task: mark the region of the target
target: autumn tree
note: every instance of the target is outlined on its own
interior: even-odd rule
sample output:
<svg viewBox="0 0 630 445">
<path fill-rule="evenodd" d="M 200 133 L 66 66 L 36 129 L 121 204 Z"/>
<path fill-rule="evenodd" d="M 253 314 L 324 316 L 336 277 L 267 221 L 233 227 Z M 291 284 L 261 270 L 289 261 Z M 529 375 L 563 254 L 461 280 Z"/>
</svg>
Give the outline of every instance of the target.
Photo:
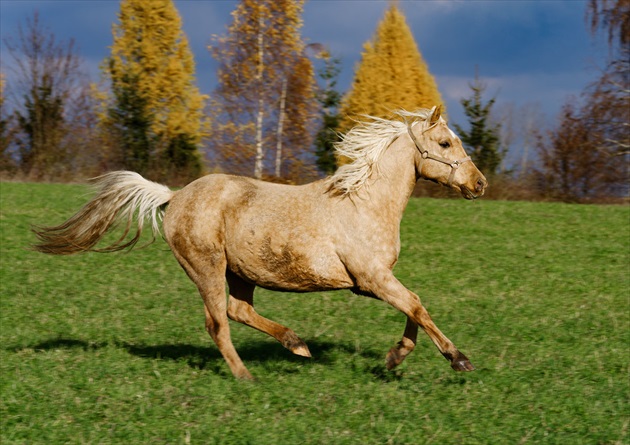
<svg viewBox="0 0 630 445">
<path fill-rule="evenodd" d="M 218 85 L 213 95 L 212 112 L 212 135 L 210 139 L 212 155 L 224 170 L 252 175 L 261 179 L 266 171 L 281 177 L 283 169 L 299 168 L 304 154 L 309 148 L 312 137 L 311 128 L 316 110 L 314 73 L 312 64 L 305 54 L 305 46 L 301 38 L 303 0 L 241 0 L 232 15 L 233 20 L 225 35 L 213 37 L 213 42 L 209 49 L 212 55 L 219 62 Z"/>
<path fill-rule="evenodd" d="M 611 48 L 623 51 L 625 46 L 630 44 L 630 2 L 627 0 L 589 0 L 586 13 L 587 19 L 590 25 L 591 32 L 594 34 L 601 30 L 606 31 L 608 43 Z"/>
<path fill-rule="evenodd" d="M 391 117 L 392 111 L 402 108 L 414 111 L 419 108 L 430 108 L 443 103 L 435 81 L 421 55 L 405 18 L 395 2 L 391 2 L 371 41 L 365 43 L 361 59 L 355 71 L 354 79 L 349 92 L 344 98 L 341 110 L 342 118 L 341 129 L 346 130 L 353 126 L 355 119 L 360 119 L 360 115 L 365 114 L 381 117 Z"/>
<path fill-rule="evenodd" d="M 543 196 L 568 202 L 580 202 L 585 200 L 601 198 L 618 194 L 624 187 L 625 166 L 612 157 L 606 155 L 597 149 L 599 138 L 584 118 L 582 109 L 574 102 L 566 102 L 560 115 L 558 127 L 540 135 L 537 146 L 541 167 L 535 170 L 536 182 Z"/>
<path fill-rule="evenodd" d="M 102 126 L 114 135 L 120 147 L 121 167 L 137 171 L 154 179 L 187 182 L 199 176 L 202 171 L 202 162 L 198 149 L 204 130 L 203 111 L 205 96 L 201 95 L 195 83 L 195 65 L 187 40 L 182 30 L 181 18 L 171 0 L 122 0 L 117 22 L 113 27 L 113 43 L 110 56 L 102 64 L 103 73 L 111 88 L 101 115 Z"/>
<path fill-rule="evenodd" d="M 600 135 L 600 143 L 597 149 L 619 158 L 627 163 L 630 155 L 630 0 L 590 0 L 587 10 L 587 17 L 590 23 L 591 31 L 595 36 L 600 30 L 606 32 L 609 49 L 609 60 L 600 78 L 587 89 L 585 94 L 589 111 L 585 116 L 589 118 L 592 129 Z"/>
<path fill-rule="evenodd" d="M 65 113 L 69 103 L 74 99 L 80 76 L 80 61 L 72 40 L 65 42 L 58 42 L 54 35 L 39 21 L 39 15 L 36 11 L 32 17 L 26 20 L 26 27 L 19 26 L 16 37 L 11 36 L 3 39 L 12 62 L 9 66 L 12 81 L 7 90 L 13 102 L 14 132 L 15 151 L 11 154 L 7 154 L 11 147 L 3 147 L 3 157 L 7 156 L 17 159 L 23 174 L 34 179 L 40 179 L 46 177 L 57 179 L 67 170 L 67 163 L 73 154 L 63 143 L 68 130 L 68 124 Z"/>
<path fill-rule="evenodd" d="M 497 173 L 506 154 L 506 150 L 500 146 L 500 125 L 492 122 L 491 117 L 492 106 L 496 103 L 494 98 L 490 99 L 484 105 L 482 97 L 486 87 L 476 74 L 474 82 L 469 85 L 472 91 L 472 97 L 462 99 L 461 103 L 468 118 L 470 126 L 468 130 L 456 124 L 453 125 L 464 146 L 478 168 L 487 176 L 493 176 Z"/>
<path fill-rule="evenodd" d="M 610 59 L 600 78 L 584 91 L 581 103 L 573 98 L 565 104 L 559 118 L 558 127 L 540 136 L 537 146 L 542 165 L 533 171 L 539 186 L 545 196 L 566 201 L 581 201 L 611 197 L 627 196 L 630 164 L 630 2 L 626 0 L 591 0 L 587 7 L 587 16 L 592 32 L 606 31 L 610 50 Z"/>
</svg>

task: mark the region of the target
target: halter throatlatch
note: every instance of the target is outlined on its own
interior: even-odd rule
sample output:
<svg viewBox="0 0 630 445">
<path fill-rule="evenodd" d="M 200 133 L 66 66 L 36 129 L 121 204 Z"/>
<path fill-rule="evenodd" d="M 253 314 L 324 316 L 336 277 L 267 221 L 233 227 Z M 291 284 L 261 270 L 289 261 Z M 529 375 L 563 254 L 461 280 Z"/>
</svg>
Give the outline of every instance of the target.
<svg viewBox="0 0 630 445">
<path fill-rule="evenodd" d="M 421 155 L 422 159 L 429 159 L 451 166 L 451 171 L 447 182 L 447 186 L 451 186 L 456 171 L 460 165 L 466 162 L 471 161 L 471 157 L 467 156 L 464 158 L 456 160 L 450 160 L 430 153 L 426 150 L 421 147 L 417 139 L 413 133 L 411 128 L 412 124 L 407 122 L 408 133 Z"/>
</svg>

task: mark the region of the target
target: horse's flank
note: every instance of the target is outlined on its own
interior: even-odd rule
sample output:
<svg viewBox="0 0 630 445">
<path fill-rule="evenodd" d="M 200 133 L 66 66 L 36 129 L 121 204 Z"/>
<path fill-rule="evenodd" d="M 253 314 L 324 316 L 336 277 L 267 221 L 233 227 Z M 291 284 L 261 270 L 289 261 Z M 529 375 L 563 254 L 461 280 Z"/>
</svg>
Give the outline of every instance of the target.
<svg viewBox="0 0 630 445">
<path fill-rule="evenodd" d="M 301 186 L 288 186 L 225 175 L 210 175 L 200 179 L 176 194 L 169 205 L 164 222 L 165 237 L 174 245 L 176 251 L 195 252 L 211 258 L 224 252 L 228 270 L 250 282 L 269 289 L 293 291 L 309 291 L 352 287 L 353 283 L 335 251 L 343 235 L 342 219 L 338 214 L 345 201 L 326 193 L 327 183 L 320 181 Z M 199 196 L 208 196 L 201 201 Z"/>
</svg>

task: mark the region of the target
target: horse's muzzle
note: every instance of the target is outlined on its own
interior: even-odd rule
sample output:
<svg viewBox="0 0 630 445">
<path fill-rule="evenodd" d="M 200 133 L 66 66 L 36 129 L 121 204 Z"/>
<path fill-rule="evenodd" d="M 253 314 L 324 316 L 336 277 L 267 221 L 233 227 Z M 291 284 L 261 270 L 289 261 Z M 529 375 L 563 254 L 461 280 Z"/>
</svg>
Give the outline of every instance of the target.
<svg viewBox="0 0 630 445">
<path fill-rule="evenodd" d="M 461 192 L 464 198 L 470 200 L 479 198 L 483 195 L 488 184 L 485 178 L 480 177 L 477 180 L 472 188 L 472 189 L 462 185 L 461 187 Z"/>
<path fill-rule="evenodd" d="M 486 188 L 487 184 L 488 186 L 488 181 L 484 180 L 486 179 L 479 178 L 478 180 L 477 178 L 477 182 L 475 185 L 475 191 L 478 193 L 483 193 Z"/>
<path fill-rule="evenodd" d="M 479 195 L 477 196 L 482 196 L 488 184 L 487 180 L 484 178 L 479 178 L 476 182 L 474 189 L 474 191 Z"/>
</svg>

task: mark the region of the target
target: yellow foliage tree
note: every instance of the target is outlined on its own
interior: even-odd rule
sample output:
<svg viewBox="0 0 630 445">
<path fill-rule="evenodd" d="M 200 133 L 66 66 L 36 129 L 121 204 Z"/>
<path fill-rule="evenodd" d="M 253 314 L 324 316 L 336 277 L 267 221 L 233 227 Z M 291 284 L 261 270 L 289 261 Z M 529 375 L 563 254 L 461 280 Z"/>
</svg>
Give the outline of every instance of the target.
<svg viewBox="0 0 630 445">
<path fill-rule="evenodd" d="M 209 49 L 214 58 L 219 62 L 218 76 L 218 86 L 213 95 L 212 112 L 212 134 L 211 143 L 215 158 L 225 170 L 242 174 L 252 174 L 261 179 L 267 171 L 272 171 L 277 178 L 302 167 L 300 160 L 304 150 L 309 147 L 312 136 L 310 129 L 317 107 L 315 96 L 316 85 L 312 63 L 304 54 L 305 46 L 301 38 L 303 0 L 241 0 L 232 15 L 233 21 L 225 35 L 215 36 Z"/>
<path fill-rule="evenodd" d="M 402 108 L 409 110 L 432 107 L 443 103 L 435 81 L 420 53 L 404 15 L 393 1 L 378 26 L 373 39 L 365 44 L 360 63 L 357 67 L 351 88 L 342 101 L 341 113 L 342 119 L 340 127 L 342 131 L 348 131 L 363 114 L 381 117 L 391 117 L 392 111 Z"/>
<path fill-rule="evenodd" d="M 102 68 L 106 78 L 111 86 L 111 95 L 101 114 L 102 120 L 106 127 L 115 132 L 120 145 L 123 167 L 133 169 L 156 179 L 183 181 L 193 179 L 201 174 L 202 162 L 197 148 L 204 133 L 204 120 L 203 109 L 206 96 L 201 95 L 195 83 L 195 65 L 187 40 L 181 28 L 181 19 L 172 0 L 123 0 L 120 5 L 119 20 L 113 27 L 114 40 L 111 51 Z"/>
</svg>

